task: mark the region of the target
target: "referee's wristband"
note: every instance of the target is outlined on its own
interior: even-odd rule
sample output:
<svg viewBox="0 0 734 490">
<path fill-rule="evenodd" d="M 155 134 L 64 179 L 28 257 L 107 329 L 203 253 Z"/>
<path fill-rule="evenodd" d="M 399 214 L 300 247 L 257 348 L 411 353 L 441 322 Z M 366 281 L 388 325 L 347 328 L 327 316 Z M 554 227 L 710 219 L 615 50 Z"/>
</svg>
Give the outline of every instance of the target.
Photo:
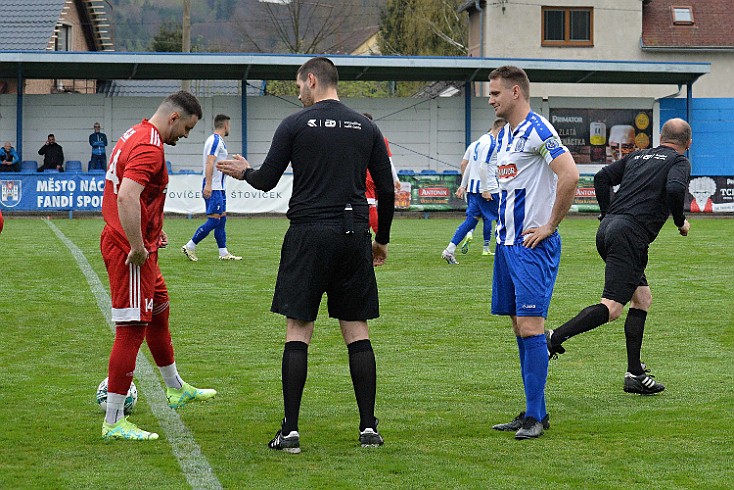
<svg viewBox="0 0 734 490">
<path fill-rule="evenodd" d="M 242 178 L 239 180 L 245 180 L 246 178 L 246 176 L 249 170 L 254 170 L 250 167 L 245 169 L 242 174 Z"/>
</svg>

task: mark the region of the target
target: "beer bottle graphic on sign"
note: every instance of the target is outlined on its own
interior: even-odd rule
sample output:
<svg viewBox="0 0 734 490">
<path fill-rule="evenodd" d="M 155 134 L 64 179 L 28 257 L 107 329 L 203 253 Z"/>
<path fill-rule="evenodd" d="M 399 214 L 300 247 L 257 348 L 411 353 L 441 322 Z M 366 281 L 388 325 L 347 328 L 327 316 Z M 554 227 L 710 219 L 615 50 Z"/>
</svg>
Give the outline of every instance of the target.
<svg viewBox="0 0 734 490">
<path fill-rule="evenodd" d="M 606 162 L 606 126 L 604 122 L 597 121 L 590 123 L 590 160 L 593 162 Z"/>
</svg>

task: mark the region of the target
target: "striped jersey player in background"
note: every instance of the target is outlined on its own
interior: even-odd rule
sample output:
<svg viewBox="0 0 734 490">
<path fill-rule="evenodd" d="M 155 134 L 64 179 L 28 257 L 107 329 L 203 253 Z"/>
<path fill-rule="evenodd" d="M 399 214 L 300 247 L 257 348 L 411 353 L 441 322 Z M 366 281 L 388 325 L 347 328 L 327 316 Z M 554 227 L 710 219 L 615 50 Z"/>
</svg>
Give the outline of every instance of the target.
<svg viewBox="0 0 734 490">
<path fill-rule="evenodd" d="M 523 69 L 512 66 L 502 66 L 490 72 L 490 102 L 497 116 L 507 119 L 508 123 L 498 134 L 498 178 L 500 189 L 499 216 L 496 233 L 497 242 L 492 291 L 492 314 L 510 315 L 519 350 L 520 364 L 526 399 L 526 409 L 511 422 L 494 426 L 498 430 L 516 431 L 516 439 L 537 438 L 549 427 L 544 394 L 548 371 L 549 354 L 545 330 L 545 322 L 560 261 L 561 241 L 557 228 L 572 204 L 579 176 L 575 161 L 553 127 L 545 118 L 530 109 L 529 79 Z"/>
<path fill-rule="evenodd" d="M 462 198 L 466 195 L 467 202 L 466 219 L 458 228 L 442 255 L 448 264 L 458 264 L 455 255 L 456 248 L 463 240 L 468 250 L 468 241 L 467 237 L 477 225 L 480 217 L 483 221 L 483 233 L 485 241 L 483 255 L 494 255 L 490 248 L 490 242 L 492 234 L 492 222 L 498 219 L 498 208 L 499 190 L 496 173 L 496 159 L 497 151 L 496 137 L 499 131 L 506 123 L 505 119 L 497 118 L 489 131 L 467 147 L 462 163 L 463 175 L 461 184 L 456 193 L 457 198 Z"/>
<path fill-rule="evenodd" d="M 229 252 L 226 245 L 226 210 L 225 175 L 216 168 L 216 162 L 226 159 L 228 155 L 227 149 L 223 138 L 229 136 L 230 126 L 230 117 L 224 114 L 218 114 L 214 120 L 214 133 L 208 137 L 205 143 L 203 153 L 203 170 L 204 176 L 202 184 L 202 193 L 205 203 L 207 221 L 198 228 L 190 241 L 181 248 L 182 251 L 190 261 L 199 261 L 195 251 L 196 245 L 202 241 L 213 229 L 219 252 L 219 260 L 242 260 L 241 256 L 234 255 Z"/>
</svg>

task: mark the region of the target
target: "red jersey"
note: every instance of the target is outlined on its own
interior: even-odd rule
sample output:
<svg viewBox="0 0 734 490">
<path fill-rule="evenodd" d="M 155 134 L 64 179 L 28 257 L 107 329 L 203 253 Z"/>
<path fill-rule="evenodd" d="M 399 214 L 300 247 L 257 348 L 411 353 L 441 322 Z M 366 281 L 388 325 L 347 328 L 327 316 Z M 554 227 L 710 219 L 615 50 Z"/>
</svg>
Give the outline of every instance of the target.
<svg viewBox="0 0 734 490">
<path fill-rule="evenodd" d="M 145 187 L 140 196 L 142 234 L 146 249 L 150 252 L 157 250 L 163 226 L 164 206 L 168 181 L 168 177 L 162 140 L 158 130 L 145 119 L 140 123 L 127 130 L 118 141 L 112 152 L 106 175 L 106 179 L 102 205 L 102 214 L 106 224 L 105 228 L 110 232 L 113 239 L 122 249 L 129 252 L 130 246 L 119 219 L 117 200 L 118 189 L 124 177 L 130 179 Z"/>
<path fill-rule="evenodd" d="M 369 171 L 367 171 L 366 176 L 366 190 L 365 195 L 368 200 L 373 199 L 371 200 L 376 200 L 377 198 L 376 194 L 376 190 L 374 182 Z M 392 155 L 387 138 L 384 138 L 385 145 L 387 150 L 388 157 L 392 157 Z"/>
</svg>

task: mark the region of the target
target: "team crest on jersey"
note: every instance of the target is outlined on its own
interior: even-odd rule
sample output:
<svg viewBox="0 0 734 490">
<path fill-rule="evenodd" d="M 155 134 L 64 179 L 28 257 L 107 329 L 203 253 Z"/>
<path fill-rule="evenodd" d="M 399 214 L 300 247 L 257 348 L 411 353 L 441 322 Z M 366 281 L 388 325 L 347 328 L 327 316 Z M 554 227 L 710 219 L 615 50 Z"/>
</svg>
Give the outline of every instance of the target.
<svg viewBox="0 0 734 490">
<path fill-rule="evenodd" d="M 519 152 L 525 151 L 524 150 L 524 149 L 527 139 L 525 138 L 517 138 L 515 145 L 514 151 Z"/>
<path fill-rule="evenodd" d="M 22 182 L 19 180 L 0 180 L 0 201 L 4 206 L 12 208 L 16 206 L 20 203 L 22 195 Z"/>
<path fill-rule="evenodd" d="M 497 175 L 498 179 L 508 180 L 517 177 L 517 166 L 514 164 L 509 164 L 505 165 L 498 166 L 498 171 Z"/>
</svg>

